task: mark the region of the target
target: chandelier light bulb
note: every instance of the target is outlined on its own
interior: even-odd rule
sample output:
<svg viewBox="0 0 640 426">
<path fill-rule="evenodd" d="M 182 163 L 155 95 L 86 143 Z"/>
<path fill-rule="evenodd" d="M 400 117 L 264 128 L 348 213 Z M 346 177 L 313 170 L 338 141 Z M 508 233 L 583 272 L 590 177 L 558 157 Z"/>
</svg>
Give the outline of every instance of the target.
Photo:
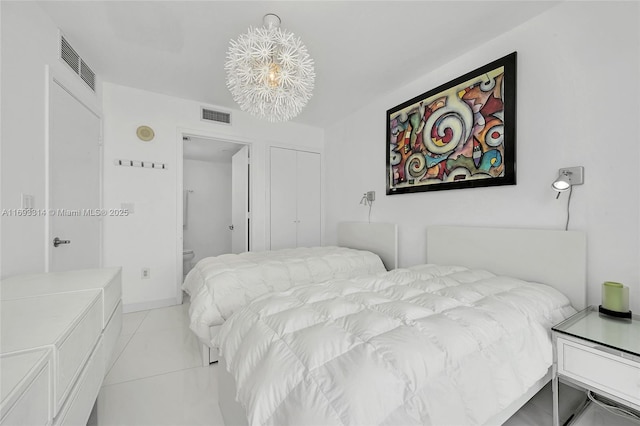
<svg viewBox="0 0 640 426">
<path fill-rule="evenodd" d="M 269 66 L 269 72 L 267 78 L 267 83 L 270 87 L 274 88 L 280 85 L 281 71 L 281 67 L 277 64 L 272 62 Z"/>
<path fill-rule="evenodd" d="M 314 63 L 301 39 L 290 32 L 280 28 L 280 18 L 273 14 L 266 14 L 263 20 L 264 26 L 259 28 L 250 27 L 247 33 L 241 35 L 235 40 L 231 40 L 226 59 L 227 85 L 234 99 L 243 111 L 272 122 L 286 121 L 298 115 L 311 97 L 315 78 Z"/>
</svg>

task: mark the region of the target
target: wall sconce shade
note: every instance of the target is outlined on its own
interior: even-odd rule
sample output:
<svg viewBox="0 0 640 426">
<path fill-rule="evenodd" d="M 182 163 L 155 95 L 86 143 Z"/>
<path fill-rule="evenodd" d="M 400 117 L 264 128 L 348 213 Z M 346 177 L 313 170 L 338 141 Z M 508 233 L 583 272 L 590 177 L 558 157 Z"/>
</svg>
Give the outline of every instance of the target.
<svg viewBox="0 0 640 426">
<path fill-rule="evenodd" d="M 564 191 L 570 188 L 571 185 L 570 180 L 570 176 L 566 173 L 560 173 L 559 177 L 555 180 L 552 184 L 553 189 L 560 192 L 560 191 Z"/>
<path fill-rule="evenodd" d="M 575 185 L 580 185 L 584 183 L 584 167 L 580 166 L 575 167 L 563 168 L 559 169 L 559 173 L 558 177 L 552 184 L 552 188 L 556 191 L 561 192 L 565 191 L 569 189 Z"/>
</svg>

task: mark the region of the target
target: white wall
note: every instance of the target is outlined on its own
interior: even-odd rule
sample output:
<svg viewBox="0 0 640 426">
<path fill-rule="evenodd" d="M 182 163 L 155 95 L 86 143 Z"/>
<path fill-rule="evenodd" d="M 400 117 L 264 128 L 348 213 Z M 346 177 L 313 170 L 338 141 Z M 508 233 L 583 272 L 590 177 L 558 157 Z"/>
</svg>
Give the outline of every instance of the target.
<svg viewBox="0 0 640 426">
<path fill-rule="evenodd" d="M 232 192 L 231 174 L 232 170 L 231 161 L 205 161 L 185 159 L 183 173 L 184 178 L 183 187 L 194 192 L 189 193 L 187 225 L 184 229 L 184 248 L 194 250 L 195 256 L 192 262 L 194 263 L 205 257 L 214 256 L 231 252 L 231 232 L 228 227 L 232 222 L 231 208 Z"/>
<path fill-rule="evenodd" d="M 135 212 L 128 217 L 107 218 L 105 222 L 105 265 L 123 266 L 123 302 L 127 311 L 174 304 L 178 291 L 177 282 L 181 275 L 178 269 L 182 264 L 182 211 L 181 204 L 182 159 L 180 154 L 183 133 L 239 142 L 251 142 L 252 241 L 254 250 L 264 250 L 266 237 L 266 154 L 271 145 L 300 147 L 323 152 L 324 134 L 323 129 L 292 123 L 273 124 L 259 120 L 239 111 L 233 111 L 232 126 L 204 122 L 199 119 L 201 103 L 108 83 L 103 86 L 105 181 L 105 208 L 118 208 L 123 203 L 133 203 Z M 154 170 L 116 166 L 112 163 L 116 159 L 149 160 L 168 164 L 168 170 Z M 151 142 L 143 142 L 136 138 L 136 127 L 146 124 L 155 130 L 155 139 Z M 151 279 L 141 279 L 141 267 L 150 267 Z"/>
<path fill-rule="evenodd" d="M 425 256 L 425 238 L 427 225 L 443 224 L 564 229 L 566 194 L 557 201 L 550 187 L 560 167 L 584 165 L 586 183 L 573 191 L 570 229 L 587 231 L 589 303 L 600 303 L 600 284 L 606 280 L 620 281 L 631 287 L 632 310 L 640 311 L 639 258 L 640 219 L 639 202 L 640 187 L 638 130 L 639 106 L 639 12 L 637 2 L 564 2 L 543 14 L 460 57 L 418 80 L 385 94 L 326 130 L 327 147 L 325 152 L 326 188 L 341 188 L 326 192 L 326 243 L 335 242 L 335 223 L 341 220 L 366 220 L 368 209 L 358 204 L 363 192 L 375 189 L 377 197 L 373 207 L 372 220 L 399 223 L 400 267 L 424 262 Z M 518 51 L 517 185 L 385 196 L 385 110 L 513 51 Z"/>
<path fill-rule="evenodd" d="M 1 85 L 2 89 L 1 104 L 1 209 L 19 209 L 21 205 L 21 194 L 34 195 L 34 209 L 45 209 L 46 178 L 45 173 L 46 156 L 45 151 L 45 138 L 47 131 L 45 119 L 46 110 L 47 80 L 46 66 L 50 66 L 50 73 L 96 111 L 100 111 L 101 107 L 99 84 L 97 94 L 92 93 L 69 68 L 58 59 L 58 28 L 35 2 L 4 2 L 0 3 L 1 17 Z M 44 272 L 47 239 L 45 235 L 46 216 L 29 217 L 1 216 L 1 250 L 0 273 L 2 277 L 23 273 Z"/>
</svg>

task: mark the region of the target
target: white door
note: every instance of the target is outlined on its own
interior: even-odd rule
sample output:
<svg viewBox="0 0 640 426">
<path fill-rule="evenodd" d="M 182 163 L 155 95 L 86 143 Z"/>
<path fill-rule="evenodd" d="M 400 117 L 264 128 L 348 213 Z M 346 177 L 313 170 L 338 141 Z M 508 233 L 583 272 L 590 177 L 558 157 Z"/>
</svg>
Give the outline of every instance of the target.
<svg viewBox="0 0 640 426">
<path fill-rule="evenodd" d="M 311 247 L 320 246 L 321 242 L 321 177 L 320 154 L 308 152 L 297 151 L 297 178 L 296 180 L 297 188 L 296 192 L 298 201 L 297 208 L 297 247 Z"/>
<path fill-rule="evenodd" d="M 293 248 L 297 246 L 297 182 L 297 151 L 272 147 L 270 151 L 270 248 L 273 250 L 285 248 Z"/>
<path fill-rule="evenodd" d="M 241 253 L 249 250 L 249 154 L 249 150 L 248 146 L 243 146 L 232 158 L 232 253 Z"/>
<path fill-rule="evenodd" d="M 101 178 L 100 118 L 71 95 L 54 80 L 50 85 L 49 122 L 49 241 L 48 245 L 49 261 L 49 272 L 76 269 L 101 267 Z M 54 241 L 57 237 L 62 243 L 54 245 Z"/>
</svg>

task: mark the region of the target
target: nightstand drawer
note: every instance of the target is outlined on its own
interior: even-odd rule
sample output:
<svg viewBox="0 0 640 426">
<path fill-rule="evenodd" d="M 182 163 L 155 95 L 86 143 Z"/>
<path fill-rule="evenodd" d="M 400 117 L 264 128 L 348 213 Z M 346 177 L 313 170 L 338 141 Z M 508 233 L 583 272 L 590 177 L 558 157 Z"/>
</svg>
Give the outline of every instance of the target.
<svg viewBox="0 0 640 426">
<path fill-rule="evenodd" d="M 577 343 L 561 338 L 557 338 L 557 358 L 558 374 L 580 381 L 594 388 L 599 389 L 637 405 L 640 405 L 640 362 L 624 358 L 597 348 L 595 344 L 590 344 L 589 342 Z"/>
</svg>

